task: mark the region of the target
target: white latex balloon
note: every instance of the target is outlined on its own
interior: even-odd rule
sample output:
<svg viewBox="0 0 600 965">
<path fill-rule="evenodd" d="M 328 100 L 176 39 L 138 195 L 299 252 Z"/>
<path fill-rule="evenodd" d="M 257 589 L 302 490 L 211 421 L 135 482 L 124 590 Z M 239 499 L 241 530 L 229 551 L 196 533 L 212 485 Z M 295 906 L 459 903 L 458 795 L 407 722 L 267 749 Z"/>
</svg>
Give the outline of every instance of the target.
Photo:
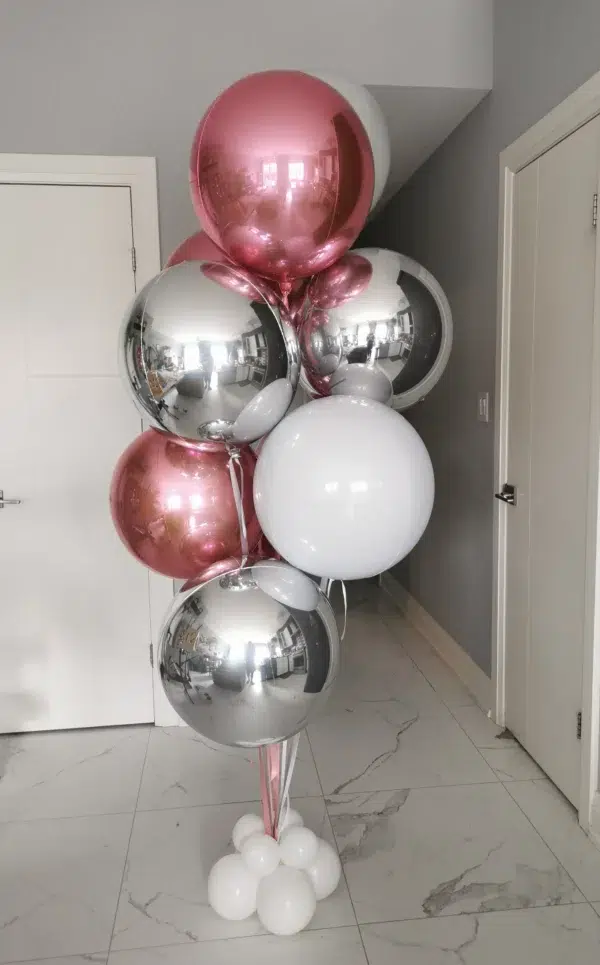
<svg viewBox="0 0 600 965">
<path fill-rule="evenodd" d="M 292 808 L 288 808 L 280 828 L 280 834 L 287 828 L 295 826 L 304 826 L 304 820 L 298 811 Z"/>
<path fill-rule="evenodd" d="M 317 856 L 305 871 L 313 884 L 317 901 L 323 900 L 333 893 L 337 887 L 341 876 L 341 863 L 338 855 L 334 848 L 326 841 L 319 838 Z"/>
<path fill-rule="evenodd" d="M 407 420 L 394 410 L 372 400 L 347 396 L 334 396 L 313 401 L 293 412 L 270 433 L 261 449 L 254 476 L 254 498 L 258 519 L 268 540 L 290 565 L 325 578 L 347 580 L 369 578 L 387 570 L 406 556 L 422 536 L 433 508 L 434 482 L 432 463 L 422 440 Z M 300 495 L 290 504 L 293 491 Z"/>
<path fill-rule="evenodd" d="M 280 863 L 280 854 L 278 845 L 274 838 L 264 833 L 257 832 L 252 834 L 243 841 L 241 851 L 242 858 L 251 872 L 260 878 L 272 873 Z"/>
<path fill-rule="evenodd" d="M 271 597 L 287 606 L 304 611 L 312 611 L 317 607 L 319 594 L 315 583 L 305 574 L 291 567 L 282 567 L 279 563 L 271 561 L 265 561 L 256 566 L 252 572 L 258 586 Z"/>
<path fill-rule="evenodd" d="M 375 207 L 381 196 L 388 178 L 391 159 L 391 148 L 388 127 L 382 111 L 376 100 L 366 88 L 342 78 L 334 77 L 324 74 L 316 74 L 317 77 L 335 89 L 349 102 L 361 121 L 369 139 L 373 155 L 374 165 L 374 193 L 371 210 Z"/>
<path fill-rule="evenodd" d="M 348 395 L 368 398 L 383 404 L 390 404 L 393 394 L 393 386 L 388 376 L 382 369 L 360 363 L 345 364 L 338 367 L 331 379 L 331 387 L 330 391 L 332 395 Z"/>
<path fill-rule="evenodd" d="M 218 915 L 228 920 L 237 921 L 246 919 L 256 911 L 257 899 L 258 877 L 250 871 L 239 854 L 231 854 L 218 860 L 209 873 L 208 882 L 208 896 L 209 904 Z"/>
<path fill-rule="evenodd" d="M 306 873 L 297 869 L 280 865 L 272 874 L 260 880 L 257 896 L 257 911 L 260 922 L 272 934 L 284 936 L 296 934 L 306 928 L 313 916 L 316 908 L 316 898 L 312 884 Z"/>
<path fill-rule="evenodd" d="M 305 869 L 316 859 L 318 851 L 318 838 L 309 828 L 296 826 L 288 828 L 281 833 L 279 839 L 279 850 L 282 863 L 290 867 Z"/>
<path fill-rule="evenodd" d="M 274 381 L 259 392 L 244 408 L 233 424 L 234 437 L 241 442 L 246 442 L 254 440 L 266 433 L 283 418 L 290 405 L 294 391 L 291 382 L 286 379 L 281 378 Z"/>
<path fill-rule="evenodd" d="M 232 842 L 237 851 L 241 851 L 244 840 L 252 834 L 259 832 L 264 834 L 264 824 L 262 819 L 257 814 L 249 813 L 244 815 L 238 820 L 234 826 L 232 834 Z"/>
</svg>

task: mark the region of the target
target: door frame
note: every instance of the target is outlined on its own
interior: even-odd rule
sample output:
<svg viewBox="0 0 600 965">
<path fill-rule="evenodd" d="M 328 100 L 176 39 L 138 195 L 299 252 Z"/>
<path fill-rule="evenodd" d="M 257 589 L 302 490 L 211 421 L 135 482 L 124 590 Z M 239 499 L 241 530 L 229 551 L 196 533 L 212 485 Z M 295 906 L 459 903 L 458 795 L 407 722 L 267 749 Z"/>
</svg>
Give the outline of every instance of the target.
<svg viewBox="0 0 600 965">
<path fill-rule="evenodd" d="M 579 128 L 600 114 L 600 71 L 500 154 L 496 374 L 495 401 L 494 479 L 496 492 L 507 479 L 510 345 L 514 183 L 517 173 Z M 600 247 L 597 234 L 593 329 L 591 411 L 589 450 L 588 530 L 585 596 L 582 702 L 581 776 L 579 818 L 581 826 L 600 840 L 599 752 L 600 748 L 600 529 L 598 525 L 600 464 Z M 505 630 L 507 533 L 507 507 L 495 500 L 494 515 L 494 581 L 492 627 L 492 681 L 495 700 L 495 719 L 500 726 L 505 726 L 506 697 L 505 692 L 506 646 Z M 590 220 L 593 201 L 590 197 Z"/>
<path fill-rule="evenodd" d="M 132 226 L 135 249 L 135 285 L 137 291 L 161 270 L 156 159 L 152 157 L 20 154 L 0 154 L 0 182 L 8 183 L 124 186 L 130 188 Z M 161 726 L 179 724 L 180 720 L 166 699 L 159 676 L 157 655 L 160 630 L 165 613 L 173 597 L 173 581 L 148 570 L 151 641 L 155 657 L 153 663 L 153 692 L 155 724 Z"/>
</svg>

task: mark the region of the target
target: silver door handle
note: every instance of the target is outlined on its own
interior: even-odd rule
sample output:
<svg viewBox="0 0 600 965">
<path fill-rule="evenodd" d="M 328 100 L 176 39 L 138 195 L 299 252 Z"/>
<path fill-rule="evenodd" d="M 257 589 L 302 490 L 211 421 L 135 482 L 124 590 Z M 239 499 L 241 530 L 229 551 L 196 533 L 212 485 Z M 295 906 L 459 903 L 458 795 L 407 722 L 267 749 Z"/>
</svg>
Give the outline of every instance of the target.
<svg viewBox="0 0 600 965">
<path fill-rule="evenodd" d="M 17 505 L 22 503 L 22 499 L 4 498 L 3 490 L 0 490 L 0 509 L 4 508 L 4 506 L 9 505 Z"/>
</svg>

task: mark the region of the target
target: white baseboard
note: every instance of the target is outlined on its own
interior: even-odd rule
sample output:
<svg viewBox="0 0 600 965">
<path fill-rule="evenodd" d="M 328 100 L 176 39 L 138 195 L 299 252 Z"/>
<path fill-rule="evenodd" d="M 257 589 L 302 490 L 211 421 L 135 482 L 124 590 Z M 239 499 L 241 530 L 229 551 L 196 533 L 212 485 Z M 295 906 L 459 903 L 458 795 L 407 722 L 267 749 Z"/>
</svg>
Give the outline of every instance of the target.
<svg viewBox="0 0 600 965">
<path fill-rule="evenodd" d="M 425 638 L 443 660 L 464 684 L 482 709 L 487 713 L 493 706 L 493 694 L 492 681 L 481 669 L 466 652 L 450 635 L 390 573 L 384 573 L 380 579 L 380 585 L 396 604 L 408 620 Z"/>
</svg>

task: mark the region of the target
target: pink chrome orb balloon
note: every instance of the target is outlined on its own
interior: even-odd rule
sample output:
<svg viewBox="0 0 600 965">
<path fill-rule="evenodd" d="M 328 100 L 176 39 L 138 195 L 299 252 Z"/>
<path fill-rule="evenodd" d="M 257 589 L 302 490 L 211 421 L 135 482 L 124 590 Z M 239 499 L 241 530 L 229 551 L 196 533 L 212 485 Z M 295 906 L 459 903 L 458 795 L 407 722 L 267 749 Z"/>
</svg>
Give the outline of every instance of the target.
<svg viewBox="0 0 600 965">
<path fill-rule="evenodd" d="M 166 433 L 151 429 L 139 436 L 122 454 L 114 471 L 110 494 L 110 504 L 114 524 L 123 543 L 139 561 L 151 569 L 169 577 L 188 580 L 223 558 L 242 555 L 239 522 L 229 471 L 229 456 L 225 447 L 211 450 L 182 444 Z M 247 446 L 240 449 L 240 461 L 243 472 L 243 507 L 250 549 L 255 547 L 261 534 L 253 505 L 252 486 L 256 458 Z"/>
<path fill-rule="evenodd" d="M 372 150 L 363 125 L 346 99 L 327 83 L 300 71 L 273 70 L 247 76 L 233 84 L 214 101 L 197 128 L 190 159 L 190 176 L 193 204 L 205 231 L 215 243 L 240 265 L 280 283 L 285 294 L 289 292 L 294 279 L 307 277 L 330 266 L 349 249 L 363 226 L 373 198 L 374 170 Z"/>
</svg>

